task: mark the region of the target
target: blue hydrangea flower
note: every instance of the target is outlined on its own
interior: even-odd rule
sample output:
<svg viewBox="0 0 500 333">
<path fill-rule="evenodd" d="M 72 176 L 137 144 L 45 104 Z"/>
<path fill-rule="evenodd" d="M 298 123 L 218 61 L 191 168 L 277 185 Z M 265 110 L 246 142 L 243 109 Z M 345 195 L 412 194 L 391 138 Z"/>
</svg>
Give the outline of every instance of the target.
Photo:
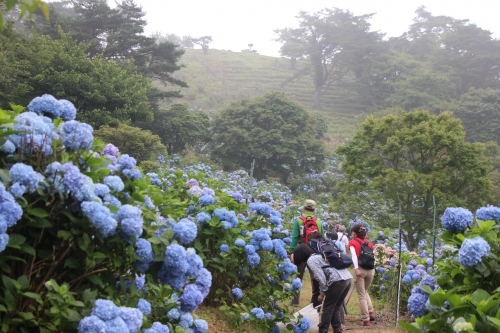
<svg viewBox="0 0 500 333">
<path fill-rule="evenodd" d="M 292 278 L 291 284 L 292 282 L 292 287 L 296 290 L 301 290 L 302 288 L 302 284 L 300 279 L 298 278 L 294 278 L 293 280 Z"/>
<path fill-rule="evenodd" d="M 92 201 L 88 201 L 81 204 L 83 215 L 87 216 L 92 223 L 98 230 L 103 237 L 111 236 L 115 234 L 117 226 L 117 221 L 112 218 L 110 210 L 106 207 L 97 202 Z"/>
<path fill-rule="evenodd" d="M 138 302 L 137 307 L 143 314 L 144 315 L 149 315 L 151 312 L 151 304 L 146 300 L 141 298 Z"/>
<path fill-rule="evenodd" d="M 188 244 L 192 242 L 196 237 L 197 233 L 197 225 L 188 219 L 182 219 L 173 227 L 174 235 L 180 242 L 184 244 Z"/>
<path fill-rule="evenodd" d="M 70 101 L 63 99 L 58 100 L 61 113 L 60 116 L 63 120 L 68 121 L 73 120 L 77 117 L 76 116 L 77 111 L 74 105 Z"/>
<path fill-rule="evenodd" d="M 431 258 L 427 258 L 429 259 L 426 259 L 426 265 L 431 266 L 433 265 L 433 260 Z"/>
<path fill-rule="evenodd" d="M 200 319 L 196 319 L 193 324 L 194 326 L 194 332 L 197 333 L 206 333 L 208 330 L 208 323 L 204 320 Z"/>
<path fill-rule="evenodd" d="M 224 253 L 225 253 L 229 250 L 229 246 L 226 244 L 222 244 L 220 247 L 220 251 Z"/>
<path fill-rule="evenodd" d="M 106 321 L 111 320 L 118 316 L 118 307 L 111 301 L 110 300 L 98 299 L 97 301 L 96 299 L 94 306 L 92 310 L 91 315 L 99 317 L 101 320 Z"/>
<path fill-rule="evenodd" d="M 95 186 L 94 191 L 96 195 L 102 198 L 103 198 L 107 195 L 108 195 L 110 190 L 108 186 L 103 184 L 95 184 Z"/>
<path fill-rule="evenodd" d="M 105 322 L 98 317 L 93 315 L 92 315 L 82 319 L 79 323 L 78 328 L 78 332 L 81 333 L 86 333 L 105 332 L 106 330 L 106 326 Z"/>
<path fill-rule="evenodd" d="M 85 180 L 84 175 L 80 172 L 79 168 L 75 166 L 70 162 L 68 162 L 61 166 L 61 171 L 64 172 L 64 176 L 63 183 L 66 190 L 67 191 L 75 192 L 85 185 Z"/>
<path fill-rule="evenodd" d="M 203 261 L 196 253 L 195 249 L 193 248 L 188 248 L 186 252 L 187 256 L 186 259 L 187 267 L 186 275 L 189 277 L 196 277 L 196 276 L 199 271 L 203 266 Z"/>
<path fill-rule="evenodd" d="M 170 333 L 170 331 L 167 325 L 164 325 L 159 322 L 154 322 L 152 326 L 152 328 L 154 331 L 154 333 Z"/>
<path fill-rule="evenodd" d="M 403 283 L 407 284 L 411 283 L 412 280 L 411 275 L 405 275 L 402 280 Z"/>
<path fill-rule="evenodd" d="M 124 187 L 124 184 L 122 180 L 119 176 L 106 176 L 104 179 L 104 184 L 108 186 L 111 190 L 118 192 L 119 192 L 123 191 Z"/>
<path fill-rule="evenodd" d="M 206 195 L 215 196 L 215 192 L 214 190 L 207 187 L 204 187 L 202 191 L 202 195 Z"/>
<path fill-rule="evenodd" d="M 123 174 L 133 180 L 140 179 L 142 178 L 141 172 L 137 169 L 133 168 L 135 169 L 125 169 L 123 170 Z"/>
<path fill-rule="evenodd" d="M 193 323 L 193 318 L 191 314 L 189 313 L 182 313 L 179 319 L 179 326 L 186 328 L 189 328 Z"/>
<path fill-rule="evenodd" d="M 180 303 L 180 307 L 181 311 L 188 312 L 195 311 L 202 302 L 204 298 L 201 292 L 198 287 L 194 284 L 188 284 L 184 289 L 183 293 L 179 299 Z"/>
<path fill-rule="evenodd" d="M 49 114 L 56 118 L 60 117 L 61 113 L 60 105 L 58 100 L 51 95 L 45 94 L 40 97 L 35 97 L 28 105 L 28 110 L 32 112 L 39 113 L 44 113 Z"/>
<path fill-rule="evenodd" d="M 8 191 L 13 195 L 13 197 L 17 199 L 18 198 L 22 197 L 26 191 L 26 187 L 24 185 L 20 185 L 22 184 L 16 182 L 10 187 Z"/>
<path fill-rule="evenodd" d="M 75 190 L 74 194 L 73 194 L 76 199 L 81 202 L 86 201 L 91 201 L 98 198 L 95 194 L 95 184 L 94 184 L 92 179 L 86 175 L 83 175 L 84 183 L 84 185 L 78 189 Z"/>
<path fill-rule="evenodd" d="M 481 262 L 483 256 L 488 256 L 490 253 L 490 245 L 481 237 L 476 237 L 467 239 L 463 242 L 461 247 L 459 251 L 459 261 L 462 266 L 466 268 L 469 268 L 474 266 Z"/>
<path fill-rule="evenodd" d="M 106 324 L 106 333 L 117 333 L 128 332 L 129 330 L 126 323 L 125 322 L 121 317 L 116 317 L 113 319 L 105 322 Z"/>
<path fill-rule="evenodd" d="M 386 286 L 382 285 L 380 287 L 381 292 L 382 291 L 386 290 Z"/>
<path fill-rule="evenodd" d="M 12 154 L 15 152 L 16 148 L 16 146 L 10 140 L 6 140 L 6 142 L 2 145 L 0 147 L 0 152 L 3 152 L 8 154 Z"/>
<path fill-rule="evenodd" d="M 253 267 L 257 266 L 260 262 L 260 256 L 257 254 L 253 254 L 255 255 L 248 255 L 247 257 L 247 261 L 250 266 Z"/>
<path fill-rule="evenodd" d="M 180 318 L 181 314 L 179 310 L 180 309 L 174 308 L 170 310 L 169 311 L 167 314 L 168 319 L 172 321 L 177 320 Z"/>
<path fill-rule="evenodd" d="M 246 244 L 244 240 L 239 238 L 235 241 L 234 245 L 240 247 L 244 247 Z"/>
<path fill-rule="evenodd" d="M 260 246 L 263 250 L 268 251 L 272 251 L 273 249 L 273 242 L 270 240 L 263 240 L 265 241 L 261 241 Z"/>
<path fill-rule="evenodd" d="M 189 194 L 193 196 L 201 196 L 202 194 L 202 190 L 199 186 L 195 185 L 196 186 L 192 186 L 188 191 Z"/>
<path fill-rule="evenodd" d="M 143 221 L 141 217 L 141 219 L 127 218 L 121 220 L 121 234 L 126 238 L 131 237 L 135 237 L 133 238 L 137 239 L 142 235 L 143 229 Z"/>
<path fill-rule="evenodd" d="M 212 276 L 210 272 L 205 268 L 203 268 L 198 272 L 195 283 L 198 287 L 204 298 L 205 297 L 206 297 L 209 293 L 212 282 Z"/>
<path fill-rule="evenodd" d="M 280 327 L 277 325 L 273 326 L 273 327 L 271 331 L 271 333 L 281 333 Z"/>
<path fill-rule="evenodd" d="M 215 203 L 216 202 L 214 198 L 210 195 L 207 194 L 200 197 L 198 202 L 203 206 L 207 206 Z"/>
<path fill-rule="evenodd" d="M 273 224 L 277 225 L 281 224 L 281 219 L 277 216 L 271 215 L 270 219 L 269 217 L 269 222 Z"/>
<path fill-rule="evenodd" d="M 142 259 L 134 262 L 134 267 L 140 272 L 144 272 L 148 270 L 154 258 L 154 253 L 150 242 L 142 238 L 140 238 L 136 241 L 135 245 L 137 249 L 135 254 Z"/>
<path fill-rule="evenodd" d="M 185 248 L 178 244 L 172 244 L 166 248 L 165 255 L 165 264 L 168 269 L 176 271 L 185 274 L 188 268 L 186 262 L 187 258 L 187 254 Z"/>
<path fill-rule="evenodd" d="M 146 176 L 148 176 L 150 178 L 151 184 L 158 186 L 161 186 L 161 181 L 156 173 L 147 173 Z"/>
<path fill-rule="evenodd" d="M 425 306 L 426 303 L 428 299 L 428 295 L 426 296 L 419 293 L 415 293 L 410 296 L 408 300 L 408 309 L 411 314 L 416 318 L 420 317 L 426 314 L 428 311 Z"/>
<path fill-rule="evenodd" d="M 125 323 L 130 333 L 133 333 L 138 331 L 142 325 L 143 317 L 143 313 L 138 309 L 134 308 L 122 307 L 124 306 L 120 307 L 119 306 L 118 314 Z M 124 331 L 119 331 L 122 332 Z"/>
<path fill-rule="evenodd" d="M 247 255 L 252 255 L 256 254 L 256 251 L 254 246 L 252 245 L 247 245 L 246 244 L 245 249 Z"/>
<path fill-rule="evenodd" d="M 242 290 L 239 288 L 236 288 L 232 289 L 232 292 L 235 297 L 239 299 L 240 298 L 242 298 L 243 294 Z"/>
<path fill-rule="evenodd" d="M 490 206 L 489 207 L 485 207 L 479 208 L 476 212 L 476 218 L 483 221 L 492 220 L 496 222 L 500 221 L 500 207 Z"/>
<path fill-rule="evenodd" d="M 451 232 L 460 232 L 471 225 L 473 220 L 472 214 L 469 210 L 462 208 L 452 208 L 448 207 L 441 218 L 443 228 Z"/>
<path fill-rule="evenodd" d="M 201 212 L 196 215 L 196 220 L 199 224 L 203 224 L 211 220 L 211 215 L 209 213 L 203 212 Z"/>
<path fill-rule="evenodd" d="M 295 333 L 305 333 L 310 329 L 311 325 L 311 321 L 307 318 L 303 317 L 299 322 L 298 324 L 294 326 L 293 331 Z"/>
<path fill-rule="evenodd" d="M 3 234 L 0 234 L 0 252 L 4 251 L 9 241 L 9 235 L 5 233 L 1 233 Z"/>
<path fill-rule="evenodd" d="M 94 139 L 93 134 L 93 130 L 91 126 L 87 124 L 79 122 L 75 120 L 65 122 L 62 126 L 61 130 L 62 141 L 64 146 L 69 149 L 91 149 Z"/>
<path fill-rule="evenodd" d="M 131 157 L 127 154 L 122 154 L 116 161 L 117 163 L 122 170 L 127 169 L 131 169 L 135 167 L 136 163 L 136 162 L 135 158 Z"/>
<path fill-rule="evenodd" d="M 0 220 L 4 221 L 7 227 L 10 227 L 16 224 L 17 222 L 22 216 L 23 211 L 21 207 L 15 200 L 13 196 L 7 191 L 5 189 L 2 183 L 0 181 Z"/>
<path fill-rule="evenodd" d="M 263 310 L 260 308 L 254 308 L 249 312 L 252 314 L 258 319 L 261 320 L 263 319 L 265 314 Z"/>
<path fill-rule="evenodd" d="M 27 190 L 31 193 L 35 192 L 38 187 L 39 182 L 43 181 L 44 179 L 43 175 L 42 175 L 37 172 L 35 172 L 31 166 L 20 163 L 15 163 L 9 171 L 9 177 L 13 183 L 18 183 L 21 185 L 25 186 Z"/>
</svg>

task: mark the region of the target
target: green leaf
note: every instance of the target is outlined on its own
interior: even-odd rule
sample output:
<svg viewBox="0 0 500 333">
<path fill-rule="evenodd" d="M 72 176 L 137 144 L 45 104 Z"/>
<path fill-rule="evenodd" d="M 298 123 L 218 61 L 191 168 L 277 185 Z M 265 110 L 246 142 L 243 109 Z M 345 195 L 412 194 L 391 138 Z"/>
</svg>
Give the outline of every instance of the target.
<svg viewBox="0 0 500 333">
<path fill-rule="evenodd" d="M 80 267 L 78 260 L 73 257 L 70 257 L 65 260 L 64 267 L 68 267 L 71 268 L 76 269 Z"/>
<path fill-rule="evenodd" d="M 26 239 L 24 236 L 17 234 L 11 234 L 10 233 L 9 238 L 8 246 L 13 247 L 18 247 L 26 241 Z"/>
<path fill-rule="evenodd" d="M 18 312 L 18 314 L 26 320 L 31 320 L 35 318 L 33 314 L 30 312 Z"/>
<path fill-rule="evenodd" d="M 24 243 L 23 245 L 22 243 L 21 250 L 24 252 L 34 256 L 35 254 L 36 256 L 36 251 L 33 247 L 26 243 Z"/>
<path fill-rule="evenodd" d="M 102 161 L 102 159 L 97 157 L 91 157 L 87 162 L 88 165 L 91 166 L 97 166 L 101 165 Z"/>
<path fill-rule="evenodd" d="M 477 304 L 481 302 L 483 300 L 487 300 L 490 296 L 488 292 L 484 290 L 480 289 L 477 289 L 476 291 L 472 293 L 472 300 Z"/>
<path fill-rule="evenodd" d="M 80 248 L 85 251 L 87 250 L 90 243 L 90 239 L 88 235 L 85 232 L 80 239 L 79 237 L 77 241 Z"/>
<path fill-rule="evenodd" d="M 91 281 L 93 283 L 99 286 L 101 286 L 103 284 L 102 281 L 97 275 L 93 274 L 88 276 L 87 275 L 87 279 Z"/>
<path fill-rule="evenodd" d="M 6 0 L 6 11 L 8 11 L 14 7 L 16 5 L 17 1 L 18 0 Z"/>
<path fill-rule="evenodd" d="M 73 237 L 73 234 L 71 232 L 64 230 L 59 230 L 56 237 L 61 238 L 65 240 L 68 240 Z"/>
<path fill-rule="evenodd" d="M 497 329 L 500 329 L 500 320 L 496 318 L 488 316 L 487 315 L 487 319 L 495 325 Z"/>
<path fill-rule="evenodd" d="M 37 208 L 30 209 L 28 212 L 29 215 L 31 215 L 42 218 L 46 217 L 50 216 L 49 215 L 44 209 L 40 208 L 37 207 Z"/>
<path fill-rule="evenodd" d="M 30 221 L 28 224 L 29 226 L 39 228 L 47 228 L 52 227 L 52 224 L 47 219 L 43 218 L 38 218 L 33 221 Z"/>
<path fill-rule="evenodd" d="M 22 294 L 23 296 L 34 299 L 40 304 L 43 305 L 43 302 L 41 296 L 39 294 L 30 292 L 26 292 Z"/>
<path fill-rule="evenodd" d="M 398 321 L 398 325 L 404 329 L 405 329 L 411 332 L 412 333 L 420 333 L 420 329 L 413 325 L 409 323 L 403 322 L 405 321 Z"/>
</svg>

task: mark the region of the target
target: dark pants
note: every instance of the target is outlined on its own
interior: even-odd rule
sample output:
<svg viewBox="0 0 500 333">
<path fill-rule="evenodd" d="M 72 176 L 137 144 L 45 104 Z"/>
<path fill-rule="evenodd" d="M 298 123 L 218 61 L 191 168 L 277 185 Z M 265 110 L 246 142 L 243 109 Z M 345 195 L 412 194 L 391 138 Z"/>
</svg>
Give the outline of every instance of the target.
<svg viewBox="0 0 500 333">
<path fill-rule="evenodd" d="M 318 297 L 320 293 L 319 286 L 319 282 L 315 280 L 313 275 L 309 270 L 311 277 L 310 275 L 312 291 L 311 303 L 313 303 L 314 308 L 322 303 L 318 301 Z M 298 277 L 301 281 L 303 280 L 303 276 L 306 268 L 307 267 L 306 262 L 305 262 L 297 266 L 299 275 Z M 300 291 L 298 291 L 292 301 L 293 304 L 299 304 L 300 300 Z"/>
<path fill-rule="evenodd" d="M 328 332 L 329 327 L 331 325 L 335 333 L 341 333 L 341 316 L 342 304 L 350 289 L 351 283 L 351 279 L 347 280 L 343 280 L 332 283 L 328 288 L 326 292 L 323 306 L 323 310 L 319 327 L 319 333 Z"/>
</svg>

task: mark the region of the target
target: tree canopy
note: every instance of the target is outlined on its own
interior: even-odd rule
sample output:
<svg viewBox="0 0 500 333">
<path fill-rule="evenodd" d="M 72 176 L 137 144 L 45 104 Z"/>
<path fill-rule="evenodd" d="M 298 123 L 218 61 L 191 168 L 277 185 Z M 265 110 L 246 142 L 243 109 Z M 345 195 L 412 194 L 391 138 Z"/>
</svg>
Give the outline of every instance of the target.
<svg viewBox="0 0 500 333">
<path fill-rule="evenodd" d="M 185 105 L 179 104 L 175 104 L 164 110 L 154 111 L 154 122 L 143 122 L 135 124 L 144 129 L 150 130 L 154 134 L 158 135 L 161 139 L 162 143 L 167 147 L 169 154 L 176 154 L 185 150 L 187 146 L 207 143 L 210 138 L 210 134 L 209 130 L 210 120 L 207 114 L 202 111 L 192 111 Z"/>
<path fill-rule="evenodd" d="M 313 14 L 302 11 L 298 14 L 299 28 L 287 28 L 275 31 L 278 35 L 277 41 L 284 43 L 281 49 L 281 55 L 295 59 L 304 57 L 309 60 L 314 79 L 315 95 L 315 109 L 321 109 L 321 95 L 334 84 L 341 82 L 344 77 L 349 74 L 356 74 L 377 49 L 380 37 L 378 33 L 369 31 L 370 25 L 367 20 L 372 17 L 372 14 L 359 16 L 355 16 L 350 12 L 335 8 L 331 9 L 324 9 Z"/>
<path fill-rule="evenodd" d="M 214 145 L 212 152 L 213 159 L 228 169 L 242 168 L 249 169 L 252 162 L 255 158 L 254 176 L 261 179 L 267 176 L 278 176 L 285 180 L 293 174 L 321 169 L 325 154 L 324 144 L 316 138 L 316 125 L 313 118 L 304 108 L 294 101 L 286 97 L 283 93 L 273 92 L 261 97 L 243 100 L 232 104 L 215 115 L 213 122 L 213 136 L 212 141 Z"/>
<path fill-rule="evenodd" d="M 343 200 L 347 206 L 352 197 L 362 196 L 365 191 L 374 190 L 380 192 L 391 212 L 396 215 L 398 204 L 401 204 L 401 212 L 403 227 L 406 232 L 405 240 L 411 249 L 416 249 L 419 239 L 427 233 L 432 223 L 433 209 L 433 195 L 436 199 L 438 214 L 442 213 L 446 207 L 462 206 L 477 209 L 490 196 L 491 184 L 487 174 L 491 167 L 489 159 L 484 156 L 484 145 L 464 142 L 465 134 L 460 120 L 452 118 L 451 113 L 443 113 L 437 116 L 431 115 L 426 111 L 414 112 L 404 112 L 399 116 L 392 115 L 377 119 L 370 116 L 362 125 L 362 129 L 357 132 L 354 137 L 338 149 L 338 153 L 344 158 L 342 169 L 346 176 Z"/>
</svg>

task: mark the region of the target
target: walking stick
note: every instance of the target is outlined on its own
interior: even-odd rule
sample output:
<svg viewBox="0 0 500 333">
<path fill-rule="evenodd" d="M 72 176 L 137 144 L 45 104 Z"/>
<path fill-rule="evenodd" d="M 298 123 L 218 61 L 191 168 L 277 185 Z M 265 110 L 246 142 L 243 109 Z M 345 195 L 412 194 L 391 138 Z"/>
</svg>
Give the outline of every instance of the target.
<svg viewBox="0 0 500 333">
<path fill-rule="evenodd" d="M 349 302 L 351 298 L 355 288 L 354 289 L 354 285 L 353 288 L 352 288 L 348 298 L 346 302 L 345 303 L 346 307 Z M 346 312 L 347 314 L 347 311 Z"/>
</svg>

